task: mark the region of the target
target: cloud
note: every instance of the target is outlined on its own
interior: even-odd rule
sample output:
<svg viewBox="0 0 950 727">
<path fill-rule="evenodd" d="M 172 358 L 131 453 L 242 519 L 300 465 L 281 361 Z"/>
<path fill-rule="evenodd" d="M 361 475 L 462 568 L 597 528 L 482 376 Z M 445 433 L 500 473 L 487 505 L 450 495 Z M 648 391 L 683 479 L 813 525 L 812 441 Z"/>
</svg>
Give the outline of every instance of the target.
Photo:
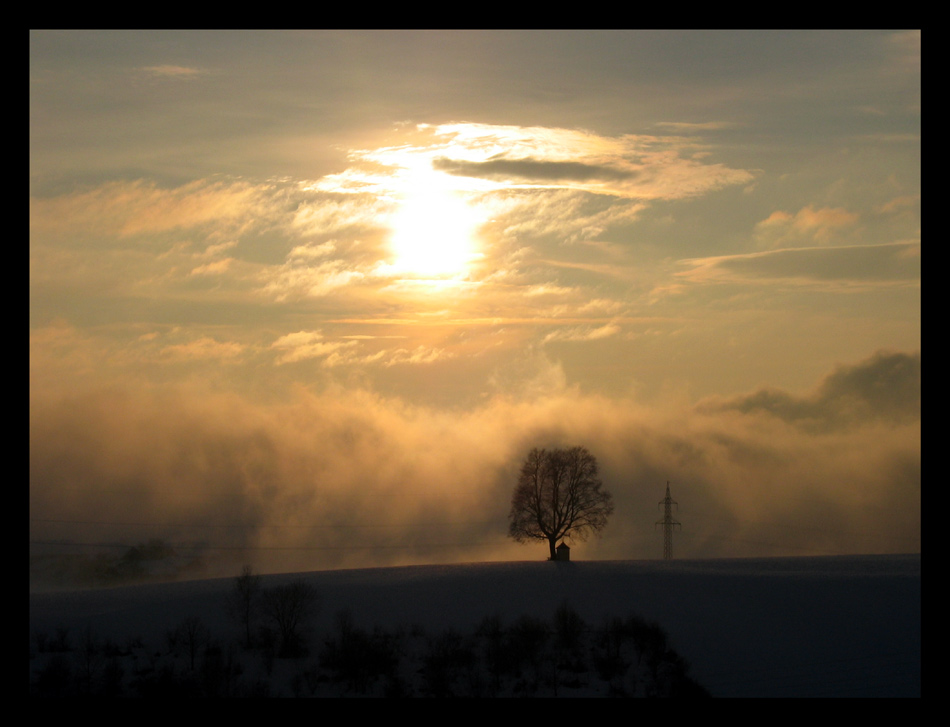
<svg viewBox="0 0 950 727">
<path fill-rule="evenodd" d="M 223 226 L 229 224 L 239 230 L 255 219 L 265 215 L 264 206 L 266 188 L 240 181 L 197 180 L 174 188 L 164 188 L 147 181 L 110 182 L 94 188 L 48 198 L 33 197 L 30 201 L 30 234 L 79 235 L 81 240 L 89 236 L 115 235 L 120 237 L 160 233 L 209 225 Z"/>
<path fill-rule="evenodd" d="M 677 278 L 697 283 L 780 283 L 798 286 L 821 286 L 829 289 L 844 290 L 886 285 L 920 285 L 920 245 L 916 242 L 900 242 L 890 244 L 786 249 L 767 252 L 684 260 L 679 263 L 691 269 L 676 274 Z"/>
<path fill-rule="evenodd" d="M 307 264 L 296 259 L 274 269 L 269 269 L 261 274 L 265 281 L 261 288 L 262 292 L 280 302 L 297 298 L 319 298 L 327 296 L 342 288 L 364 280 L 366 273 L 354 268 L 344 260 L 329 260 L 316 265 Z"/>
<path fill-rule="evenodd" d="M 196 383 L 134 390 L 118 385 L 31 390 L 30 457 L 31 538 L 94 541 L 164 537 L 174 543 L 203 543 L 209 560 L 250 559 L 265 569 L 292 570 L 422 562 L 539 558 L 545 554 L 516 546 L 505 538 L 507 507 L 519 464 L 530 447 L 584 444 L 595 454 L 617 507 L 603 538 L 584 544 L 584 558 L 658 558 L 662 545 L 653 527 L 665 482 L 670 479 L 683 527 L 677 546 L 680 557 L 855 552 L 911 552 L 920 548 L 919 354 L 877 353 L 865 362 L 838 367 L 807 396 L 754 393 L 697 406 L 647 407 L 632 400 L 610 400 L 583 394 L 561 384 L 494 398 L 468 410 L 420 407 L 358 389 L 297 390 L 285 401 L 258 402 Z M 284 339 L 288 347 L 318 343 L 320 335 L 304 331 Z"/>
<path fill-rule="evenodd" d="M 300 197 L 288 226 L 298 235 L 302 236 L 336 234 L 346 231 L 378 229 L 394 209 L 394 204 L 383 195 L 367 192 L 361 188 L 356 190 L 348 189 L 326 193 L 320 191 L 320 187 L 331 186 L 329 180 L 337 175 L 329 175 L 317 185 L 301 185 L 297 192 Z"/>
<path fill-rule="evenodd" d="M 583 342 L 597 340 L 613 336 L 620 332 L 620 326 L 614 323 L 610 323 L 597 327 L 577 327 L 558 329 L 544 336 L 543 343 L 547 343 L 559 341 Z"/>
<path fill-rule="evenodd" d="M 783 211 L 774 212 L 766 219 L 756 224 L 754 233 L 755 239 L 761 247 L 773 248 L 796 246 L 808 246 L 816 244 L 829 244 L 836 240 L 841 240 L 844 233 L 856 227 L 859 220 L 858 215 L 843 208 L 815 208 L 811 206 L 806 206 L 793 215 Z"/>
<path fill-rule="evenodd" d="M 227 272 L 234 261 L 234 258 L 225 258 L 220 260 L 209 263 L 193 268 L 189 274 L 193 276 L 220 275 Z"/>
<path fill-rule="evenodd" d="M 810 428 L 866 425 L 880 420 L 897 424 L 919 421 L 921 413 L 921 362 L 919 353 L 879 351 L 867 360 L 851 365 L 841 365 L 824 379 L 812 393 L 801 396 L 775 389 L 764 388 L 750 394 L 731 398 L 713 397 L 697 405 L 699 411 L 737 411 L 748 414 L 764 413 L 790 423 Z"/>
<path fill-rule="evenodd" d="M 879 205 L 874 208 L 875 213 L 887 215 L 894 214 L 902 214 L 908 210 L 912 210 L 918 207 L 920 203 L 920 195 L 903 195 L 894 198 L 885 203 Z"/>
<path fill-rule="evenodd" d="M 270 347 L 284 352 L 275 360 L 277 365 L 292 363 L 314 358 L 326 358 L 332 356 L 339 356 L 341 351 L 345 349 L 350 349 L 358 345 L 358 341 L 325 341 L 321 331 L 300 331 L 295 333 L 287 334 L 277 339 Z"/>
<path fill-rule="evenodd" d="M 203 337 L 186 343 L 169 345 L 162 348 L 160 354 L 163 358 L 174 361 L 185 361 L 215 359 L 224 360 L 236 358 L 245 350 L 245 346 L 236 342 L 221 342 L 209 337 Z"/>
<path fill-rule="evenodd" d="M 709 131 L 715 131 L 733 129 L 742 127 L 744 125 L 736 122 L 711 121 L 709 122 L 657 122 L 655 126 L 672 129 L 678 132 Z"/>
<path fill-rule="evenodd" d="M 637 174 L 632 170 L 625 170 L 576 162 L 562 161 L 547 161 L 528 158 L 518 159 L 497 158 L 479 162 L 454 160 L 438 157 L 432 163 L 434 169 L 458 176 L 482 177 L 499 181 L 525 180 L 530 181 L 595 181 L 600 180 L 611 181 L 629 179 Z"/>
<path fill-rule="evenodd" d="M 348 366 L 356 367 L 374 365 L 387 368 L 402 365 L 423 365 L 451 358 L 455 355 L 443 349 L 420 345 L 413 349 L 402 348 L 392 349 L 382 349 L 372 353 L 362 353 L 362 343 L 393 338 L 404 338 L 400 336 L 377 337 L 369 336 L 345 336 L 343 340 L 326 340 L 320 331 L 301 331 L 282 336 L 271 344 L 271 348 L 285 352 L 274 361 L 278 365 L 319 358 L 323 359 L 322 364 L 327 367 Z"/>
<path fill-rule="evenodd" d="M 330 256 L 338 249 L 334 241 L 328 241 L 321 244 L 309 243 L 301 245 L 295 246 L 288 255 L 288 259 L 309 260 Z"/>
<path fill-rule="evenodd" d="M 369 295 L 385 290 L 385 296 L 418 295 L 396 281 L 412 274 L 394 267 L 390 241 L 395 213 L 419 176 L 439 185 L 454 181 L 477 222 L 472 230 L 480 248 L 460 277 L 472 282 L 493 281 L 499 295 L 503 276 L 528 273 L 532 284 L 552 281 L 542 269 L 552 265 L 581 267 L 580 261 L 533 257 L 530 270 L 519 269 L 513 255 L 557 242 L 582 243 L 599 237 L 612 227 L 632 223 L 647 207 L 646 199 L 688 196 L 747 179 L 749 174 L 681 158 L 678 141 L 656 137 L 608 137 L 570 129 L 456 124 L 410 130 L 413 143 L 351 151 L 347 169 L 309 182 L 275 179 L 264 182 L 218 177 L 167 187 L 148 181 L 117 181 L 56 196 L 31 198 L 31 272 L 33 283 L 51 292 L 86 286 L 90 300 L 121 296 L 143 297 L 173 307 L 184 295 L 196 305 L 213 288 L 215 295 L 233 302 L 258 303 L 262 297 L 281 304 L 346 295 L 350 304 L 371 306 Z M 480 178 L 459 175 L 495 169 L 493 173 L 523 174 L 545 184 L 498 183 L 479 185 Z M 585 269 L 609 274 L 619 268 L 607 264 Z"/>
<path fill-rule="evenodd" d="M 500 191 L 480 200 L 486 211 L 485 216 L 494 221 L 488 226 L 489 232 L 495 232 L 503 240 L 522 240 L 526 238 L 552 236 L 568 242 L 575 242 L 598 236 L 612 225 L 633 222 L 645 208 L 645 203 L 635 203 L 609 195 L 592 194 L 586 191 L 558 188 L 554 189 L 516 189 Z"/>
<path fill-rule="evenodd" d="M 754 172 L 701 161 L 699 152 L 709 151 L 692 138 L 639 135 L 605 136 L 586 131 L 553 127 L 525 127 L 464 123 L 435 126 L 421 125 L 406 132 L 409 143 L 350 152 L 353 165 L 345 172 L 325 179 L 320 188 L 340 192 L 392 194 L 403 180 L 423 171 L 445 174 L 457 189 L 484 195 L 522 188 L 563 189 L 630 200 L 680 199 L 704 194 L 723 187 L 751 182 Z"/>
<path fill-rule="evenodd" d="M 168 78 L 186 80 L 192 80 L 207 72 L 197 68 L 167 64 L 165 65 L 147 66 L 139 69 L 142 73 L 155 78 Z"/>
</svg>

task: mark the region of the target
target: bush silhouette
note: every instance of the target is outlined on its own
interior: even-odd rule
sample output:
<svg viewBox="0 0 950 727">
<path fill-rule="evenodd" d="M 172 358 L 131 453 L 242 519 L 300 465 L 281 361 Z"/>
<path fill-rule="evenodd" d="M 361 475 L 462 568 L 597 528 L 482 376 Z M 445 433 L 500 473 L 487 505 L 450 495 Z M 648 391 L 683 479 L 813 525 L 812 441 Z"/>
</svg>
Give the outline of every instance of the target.
<svg viewBox="0 0 950 727">
<path fill-rule="evenodd" d="M 365 693 L 375 679 L 384 676 L 395 678 L 399 659 L 394 637 L 378 629 L 369 633 L 355 625 L 351 612 L 345 610 L 338 613 L 335 618 L 336 628 L 335 636 L 326 639 L 320 657 L 320 665 L 330 672 L 334 680 L 346 684 L 347 689 L 361 694 Z"/>
</svg>

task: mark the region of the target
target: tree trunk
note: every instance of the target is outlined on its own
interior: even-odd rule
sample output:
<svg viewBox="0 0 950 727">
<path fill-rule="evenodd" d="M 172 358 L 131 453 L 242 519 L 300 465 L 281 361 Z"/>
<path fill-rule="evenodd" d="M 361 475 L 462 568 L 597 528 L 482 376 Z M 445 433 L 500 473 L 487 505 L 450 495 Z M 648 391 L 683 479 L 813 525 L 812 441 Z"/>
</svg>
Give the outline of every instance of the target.
<svg viewBox="0 0 950 727">
<path fill-rule="evenodd" d="M 556 538 L 549 538 L 550 558 L 548 558 L 552 561 L 557 560 L 557 554 L 555 544 Z"/>
</svg>

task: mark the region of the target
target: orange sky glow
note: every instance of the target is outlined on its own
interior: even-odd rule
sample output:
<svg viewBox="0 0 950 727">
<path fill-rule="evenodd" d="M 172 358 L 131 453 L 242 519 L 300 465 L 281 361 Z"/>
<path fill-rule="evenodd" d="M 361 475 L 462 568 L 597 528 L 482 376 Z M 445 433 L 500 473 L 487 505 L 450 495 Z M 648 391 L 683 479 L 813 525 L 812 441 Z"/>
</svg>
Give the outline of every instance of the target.
<svg viewBox="0 0 950 727">
<path fill-rule="evenodd" d="M 667 480 L 678 503 L 677 557 L 920 552 L 920 32 L 432 31 L 32 31 L 30 40 L 30 549 L 91 551 L 155 537 L 201 553 L 208 569 L 243 561 L 276 571 L 400 564 L 544 558 L 544 548 L 518 545 L 506 537 L 508 506 L 520 463 L 531 447 L 585 446 L 596 456 L 617 508 L 602 537 L 576 544 L 577 559 L 661 558 L 663 541 L 655 526 Z"/>
</svg>

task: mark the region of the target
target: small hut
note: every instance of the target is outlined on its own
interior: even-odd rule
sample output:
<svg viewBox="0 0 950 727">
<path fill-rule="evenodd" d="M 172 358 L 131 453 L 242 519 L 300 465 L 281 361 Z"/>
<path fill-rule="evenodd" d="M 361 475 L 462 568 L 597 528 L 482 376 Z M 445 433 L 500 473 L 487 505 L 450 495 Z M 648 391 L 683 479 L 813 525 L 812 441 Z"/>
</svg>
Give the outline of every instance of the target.
<svg viewBox="0 0 950 727">
<path fill-rule="evenodd" d="M 556 549 L 556 561 L 570 561 L 570 547 L 562 542 Z"/>
</svg>

